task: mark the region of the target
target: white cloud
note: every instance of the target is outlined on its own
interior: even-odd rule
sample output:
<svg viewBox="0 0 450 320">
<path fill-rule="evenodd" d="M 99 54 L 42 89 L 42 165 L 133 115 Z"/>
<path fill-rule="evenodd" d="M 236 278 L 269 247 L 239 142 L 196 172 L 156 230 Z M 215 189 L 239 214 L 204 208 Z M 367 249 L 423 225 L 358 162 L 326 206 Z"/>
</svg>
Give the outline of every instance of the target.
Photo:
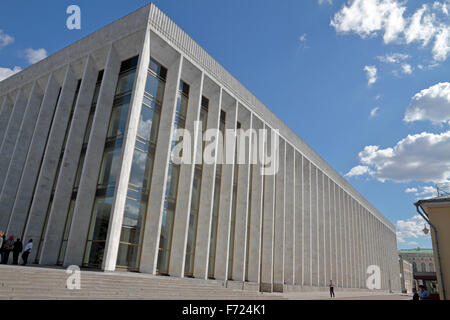
<svg viewBox="0 0 450 320">
<path fill-rule="evenodd" d="M 29 48 L 25 50 L 25 54 L 26 58 L 30 64 L 34 64 L 47 57 L 47 51 L 43 48 L 37 49 L 35 50 L 31 48 Z"/>
<path fill-rule="evenodd" d="M 405 193 L 414 193 L 414 194 L 422 199 L 430 198 L 438 196 L 437 190 L 435 186 L 423 186 L 422 185 L 421 190 L 420 192 L 419 189 L 415 187 L 407 188 L 405 191 Z"/>
<path fill-rule="evenodd" d="M 399 63 L 410 58 L 410 55 L 406 54 L 398 53 L 390 53 L 392 54 L 387 54 L 384 56 L 378 56 L 377 59 L 382 62 L 386 63 L 390 63 L 394 64 L 395 63 Z"/>
<path fill-rule="evenodd" d="M 432 50 L 435 60 L 440 61 L 445 61 L 450 54 L 450 24 L 449 26 L 440 28 L 440 29 L 436 36 L 436 40 L 435 42 Z"/>
<path fill-rule="evenodd" d="M 363 38 L 370 36 L 374 36 L 379 32 L 384 32 L 383 36 L 385 44 L 396 40 L 405 27 L 405 21 L 402 15 L 406 9 L 403 5 L 395 0 L 349 0 L 334 17 L 331 21 L 331 25 L 335 28 L 337 32 L 344 33 L 354 32 Z"/>
<path fill-rule="evenodd" d="M 348 177 L 358 176 L 366 174 L 370 174 L 370 172 L 369 167 L 365 166 L 358 165 L 350 170 L 345 176 Z"/>
<path fill-rule="evenodd" d="M 300 49 L 306 49 L 310 47 L 307 44 L 307 33 L 303 33 L 299 38 L 300 45 Z"/>
<path fill-rule="evenodd" d="M 422 238 L 426 239 L 430 238 L 430 235 L 425 235 L 423 231 L 425 225 L 429 229 L 423 218 L 419 215 L 416 215 L 406 220 L 398 220 L 396 224 L 397 238 L 398 242 L 403 243 L 410 241 L 407 239 L 417 239 Z M 417 242 L 413 243 L 416 244 Z"/>
<path fill-rule="evenodd" d="M 378 107 L 373 108 L 370 112 L 370 114 L 369 118 L 371 118 L 375 117 L 380 108 Z"/>
<path fill-rule="evenodd" d="M 402 64 L 402 72 L 405 74 L 412 74 L 413 70 L 412 66 L 409 64 L 406 63 Z"/>
<path fill-rule="evenodd" d="M 365 66 L 364 69 L 365 73 L 366 71 L 366 75 L 368 82 L 368 84 L 369 86 L 373 84 L 377 81 L 377 68 L 374 66 Z"/>
<path fill-rule="evenodd" d="M 325 3 L 330 5 L 333 4 L 333 0 L 318 0 L 319 5 L 321 5 Z"/>
<path fill-rule="evenodd" d="M 404 121 L 409 122 L 428 120 L 434 123 L 450 123 L 450 84 L 448 81 L 443 83 L 439 83 L 421 91 L 414 95 L 410 104 L 405 113 Z"/>
<path fill-rule="evenodd" d="M 382 182 L 389 180 L 400 182 L 405 182 L 413 180 L 427 182 L 443 182 L 450 179 L 450 131 L 438 134 L 424 132 L 420 134 L 410 135 L 398 142 L 395 146 L 382 149 L 378 146 L 366 146 L 359 154 L 361 165 L 366 168 L 362 174 L 368 174 Z"/>
<path fill-rule="evenodd" d="M 0 49 L 4 47 L 5 47 L 13 42 L 14 42 L 14 38 L 11 36 L 5 33 L 4 32 L 4 31 L 0 29 Z"/>
<path fill-rule="evenodd" d="M 12 69 L 8 68 L 4 68 L 0 67 L 0 81 L 1 81 L 5 79 L 22 70 L 20 67 L 16 66 Z"/>
<path fill-rule="evenodd" d="M 448 0 L 436 1 L 432 5 L 426 4 L 417 9 L 409 16 L 405 16 L 407 2 L 399 0 L 348 0 L 339 11 L 335 14 L 330 23 L 338 33 L 356 33 L 363 39 L 370 36 L 374 37 L 383 33 L 383 39 L 385 44 L 394 42 L 400 44 L 404 44 L 419 43 L 422 47 L 426 47 L 431 44 L 431 52 L 434 60 L 441 62 L 446 60 L 450 55 L 450 21 L 448 11 Z"/>
<path fill-rule="evenodd" d="M 423 196 L 428 196 L 425 198 L 430 198 L 438 196 L 436 187 L 434 186 L 424 186 L 423 188 L 422 186 L 422 191 L 416 193 L 416 196 L 422 196 L 422 198 L 424 198 Z"/>
</svg>

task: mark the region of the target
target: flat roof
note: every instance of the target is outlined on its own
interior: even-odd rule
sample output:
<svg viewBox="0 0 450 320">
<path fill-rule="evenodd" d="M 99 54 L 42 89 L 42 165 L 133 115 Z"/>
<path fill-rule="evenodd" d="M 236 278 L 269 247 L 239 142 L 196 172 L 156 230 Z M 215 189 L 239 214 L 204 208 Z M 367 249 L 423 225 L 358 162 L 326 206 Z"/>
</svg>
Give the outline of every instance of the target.
<svg viewBox="0 0 450 320">
<path fill-rule="evenodd" d="M 434 254 L 433 249 L 427 248 L 415 248 L 413 249 L 400 249 L 399 252 L 400 254 L 404 253 L 411 254 Z"/>
</svg>

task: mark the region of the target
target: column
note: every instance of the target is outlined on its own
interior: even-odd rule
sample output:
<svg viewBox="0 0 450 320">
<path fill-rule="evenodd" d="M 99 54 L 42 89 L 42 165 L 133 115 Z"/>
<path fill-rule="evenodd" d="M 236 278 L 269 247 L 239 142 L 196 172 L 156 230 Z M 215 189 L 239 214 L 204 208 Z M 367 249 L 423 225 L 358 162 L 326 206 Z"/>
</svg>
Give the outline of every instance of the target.
<svg viewBox="0 0 450 320">
<path fill-rule="evenodd" d="M 324 238 L 325 234 L 324 219 L 324 176 L 322 171 L 319 168 L 317 171 L 317 178 L 318 194 L 317 192 L 318 200 L 318 212 L 317 210 L 318 217 L 318 224 L 317 228 L 318 230 L 317 234 L 318 262 L 318 280 L 317 284 L 320 288 L 326 286 L 325 273 L 325 245 Z"/>
<path fill-rule="evenodd" d="M 274 226 L 275 204 L 275 176 L 267 174 L 267 165 L 264 169 L 266 173 L 264 180 L 264 188 L 263 192 L 264 194 L 263 217 L 262 248 L 261 271 L 261 292 L 273 292 L 273 257 L 274 251 L 273 247 L 274 243 Z M 266 150 L 265 154 L 266 156 L 266 164 L 269 157 L 267 156 L 278 152 L 275 145 L 272 144 L 272 135 L 276 134 L 266 124 L 265 128 L 267 133 Z"/>
<path fill-rule="evenodd" d="M 102 263 L 102 269 L 108 271 L 114 271 L 116 264 L 122 228 L 122 225 L 128 188 L 136 138 L 139 122 L 150 61 L 150 29 L 147 27 L 146 31 L 141 35 L 139 46 L 140 48 L 133 89 L 131 96 L 126 127 L 125 129 L 122 149 L 117 176 L 115 195 L 112 204 L 105 247 L 104 257 Z M 94 82 L 93 87 L 96 87 Z"/>
<path fill-rule="evenodd" d="M 256 116 L 252 115 L 252 127 L 258 134 L 254 134 L 252 137 L 252 177 L 251 186 L 252 188 L 250 202 L 250 212 L 248 254 L 246 263 L 247 265 L 246 272 L 247 274 L 246 279 L 247 281 L 260 284 L 261 276 L 260 272 L 262 229 L 263 196 L 263 194 L 265 177 L 261 174 L 262 167 L 258 157 L 265 154 L 265 140 L 263 135 L 262 135 L 257 131 L 264 128 L 264 124 Z"/>
<path fill-rule="evenodd" d="M 344 263 L 343 267 L 344 275 L 344 286 L 348 289 L 350 285 L 349 276 L 349 253 L 348 230 L 348 196 L 345 190 L 343 190 L 343 223 L 342 227 L 343 231 L 343 247 Z"/>
<path fill-rule="evenodd" d="M 356 226 L 356 230 L 357 234 L 356 236 L 357 242 L 356 246 L 357 250 L 358 261 L 357 268 L 357 288 L 361 288 L 363 287 L 362 282 L 362 274 L 361 269 L 362 271 L 363 251 L 363 244 L 361 234 L 361 225 L 360 221 L 361 217 L 360 210 L 360 205 L 357 201 L 355 210 Z"/>
<path fill-rule="evenodd" d="M 318 170 L 315 165 L 311 164 L 311 223 L 311 243 L 310 241 L 311 247 L 311 286 L 318 286 L 319 261 L 319 255 L 318 232 L 319 234 L 318 225 L 318 214 L 319 216 L 318 207 Z"/>
<path fill-rule="evenodd" d="M 336 185 L 333 180 L 330 179 L 330 212 L 331 216 L 330 231 L 330 239 L 331 261 L 331 278 L 336 285 L 337 283 L 337 261 L 338 257 L 337 252 L 337 238 L 336 227 L 337 223 L 336 218 L 337 213 L 336 196 Z"/>
<path fill-rule="evenodd" d="M 23 240 L 32 238 L 35 242 L 36 250 L 32 250 L 28 260 L 33 261 L 38 251 L 37 248 L 42 235 L 49 204 L 58 164 L 69 119 L 77 85 L 77 81 L 75 73 L 71 65 L 67 70 L 51 129 L 38 178 L 34 191 L 33 199 L 28 213 L 27 220 L 15 219 L 14 227 L 20 230 L 25 226 Z"/>
<path fill-rule="evenodd" d="M 216 251 L 214 277 L 219 280 L 223 280 L 227 279 L 228 271 L 229 251 L 232 207 L 233 199 L 233 182 L 239 177 L 234 177 L 234 164 L 236 141 L 236 135 L 232 136 L 225 135 L 223 138 L 223 143 L 225 147 L 219 146 L 219 153 L 223 150 L 222 158 L 224 161 L 222 165 L 222 172 L 219 201 L 219 211 L 217 229 Z M 225 130 L 234 130 L 236 134 L 237 112 L 237 103 L 233 104 L 233 106 L 226 110 L 224 100 L 225 95 L 222 95 L 221 107 L 226 111 Z M 226 159 L 233 160 L 233 163 L 230 164 Z M 246 191 L 244 197 L 244 199 L 249 197 Z M 246 188 L 248 189 L 248 184 Z"/>
<path fill-rule="evenodd" d="M 286 173 L 285 177 L 286 181 L 285 189 L 286 187 L 285 210 L 285 237 L 284 270 L 284 282 L 288 285 L 294 285 L 296 267 L 295 262 L 295 254 L 296 246 L 295 235 L 296 223 L 297 223 L 295 214 L 296 200 L 299 201 L 296 197 L 296 187 L 295 189 L 296 176 L 295 149 L 288 143 L 286 143 Z M 301 242 L 297 244 L 301 246 Z"/>
<path fill-rule="evenodd" d="M 15 225 L 23 229 L 26 221 L 28 212 L 33 196 L 35 186 L 47 141 L 60 90 L 60 85 L 56 78 L 55 73 L 51 73 L 50 77 L 46 88 L 36 126 L 32 138 L 31 143 L 24 166 L 16 195 L 12 200 L 14 201 L 11 216 Z"/>
<path fill-rule="evenodd" d="M 6 93 L 4 101 L 0 110 L 0 147 L 2 143 L 2 142 L 4 138 L 5 134 L 12 111 L 14 103 L 10 96 Z"/>
<path fill-rule="evenodd" d="M 0 211 L 2 214 L 10 216 L 21 175 L 24 165 L 39 112 L 42 100 L 43 93 L 36 79 L 33 85 L 27 105 L 26 110 L 15 146 L 12 155 L 11 160 L 5 179 L 5 183 L 4 183 L 0 193 Z M 20 234 L 23 230 L 14 230 L 8 229 L 8 234 Z"/>
<path fill-rule="evenodd" d="M 193 163 L 181 164 L 177 194 L 177 199 L 174 220 L 172 246 L 170 253 L 169 268 L 169 275 L 176 277 L 184 277 L 184 271 L 189 222 L 195 165 L 195 161 L 198 151 L 202 157 L 202 141 L 199 141 L 199 133 L 201 126 L 195 127 L 195 121 L 199 121 L 200 110 L 201 106 L 203 81 L 204 77 L 203 72 L 199 71 L 193 77 L 190 87 L 190 97 L 188 101 L 188 105 L 185 125 L 185 129 L 190 132 L 193 143 L 191 146 L 192 150 L 191 158 Z"/>
<path fill-rule="evenodd" d="M 345 223 L 344 216 L 343 195 L 343 191 L 340 186 L 338 189 L 339 197 L 339 225 L 338 229 L 339 243 L 339 268 L 340 274 L 339 272 L 340 287 L 344 288 L 346 283 L 345 282 L 345 260 L 344 235 L 345 237 L 344 229 Z"/>
<path fill-rule="evenodd" d="M 21 88 L 17 96 L 8 125 L 6 129 L 5 136 L 1 145 L 0 152 L 0 189 L 2 188 L 9 166 L 14 148 L 19 134 L 23 118 L 26 112 L 26 108 L 29 95 L 28 85 Z M 0 222 L 0 228 L 5 229 L 7 225 L 8 221 L 7 217 L 2 215 Z"/>
<path fill-rule="evenodd" d="M 77 197 L 74 207 L 71 227 L 67 243 L 66 252 L 63 264 L 65 266 L 82 264 L 92 211 L 93 204 L 96 192 L 98 179 L 111 113 L 121 63 L 120 58 L 113 44 L 109 49 L 96 107 L 91 130 L 84 161 L 83 170 L 80 180 Z"/>
<path fill-rule="evenodd" d="M 11 219 L 10 230 L 25 230 L 22 238 L 26 241 L 30 238 L 37 242 L 41 237 L 42 229 L 45 221 L 45 217 L 52 187 L 57 165 L 66 128 L 70 113 L 70 109 L 72 105 L 76 87 L 76 82 L 75 75 L 71 67 L 67 70 L 56 113 L 51 130 L 50 136 L 38 179 L 36 185 L 32 203 L 29 211 L 23 212 L 14 212 L 15 216 Z M 29 259 L 32 262 L 37 251 L 32 249 Z"/>
<path fill-rule="evenodd" d="M 367 276 L 366 271 L 367 273 L 367 268 L 369 265 L 369 253 L 368 238 L 367 221 L 367 217 L 366 212 L 364 207 L 363 206 L 361 207 L 362 223 L 361 221 L 363 233 L 364 249 L 364 262 L 362 270 L 363 280 L 363 288 L 367 288 L 366 282 Z"/>
<path fill-rule="evenodd" d="M 212 214 L 214 199 L 216 172 L 217 152 L 214 152 L 215 158 L 214 163 L 204 163 L 202 171 L 201 188 L 201 192 L 198 217 L 196 244 L 194 260 L 194 277 L 202 279 L 207 279 L 208 275 L 209 252 L 210 244 L 211 228 Z M 222 89 L 217 86 L 207 77 L 204 83 L 204 93 L 210 100 L 210 105 L 208 110 L 207 123 L 207 129 L 218 129 L 220 122 Z M 215 130 L 214 134 L 206 144 L 211 146 L 217 150 L 218 144 L 218 130 Z M 213 87 L 213 90 L 205 91 L 207 85 Z M 206 146 L 205 151 L 206 154 Z"/>
<path fill-rule="evenodd" d="M 74 111 L 71 127 L 68 136 L 61 167 L 57 181 L 54 197 L 50 210 L 43 244 L 42 243 L 40 262 L 42 264 L 56 264 L 61 244 L 66 220 L 69 209 L 76 173 L 83 143 L 84 135 L 89 115 L 95 88 L 98 72 L 93 56 L 89 56 L 86 61 L 78 96 Z"/>
<path fill-rule="evenodd" d="M 331 216 L 330 193 L 330 180 L 328 176 L 324 175 L 324 193 L 325 197 L 324 224 L 325 229 L 324 233 L 325 249 L 325 276 L 324 285 L 326 286 L 332 278 L 332 268 L 331 245 Z"/>
<path fill-rule="evenodd" d="M 304 242 L 303 251 L 303 286 L 312 286 L 312 264 L 311 241 L 312 237 L 311 220 L 312 219 L 311 210 L 311 164 L 307 158 L 303 157 L 303 220 L 304 224 L 303 229 L 303 238 Z"/>
<path fill-rule="evenodd" d="M 349 276 L 349 287 L 352 288 L 354 287 L 354 255 L 353 234 L 353 199 L 349 194 L 348 199 L 348 233 L 349 255 L 349 270 L 348 268 Z"/>
<path fill-rule="evenodd" d="M 301 154 L 294 149 L 294 154 L 295 176 L 294 180 L 295 186 L 294 201 L 295 203 L 294 220 L 294 285 L 303 285 L 304 271 L 304 240 L 305 236 L 304 223 L 304 210 L 303 185 L 303 158 Z"/>
<path fill-rule="evenodd" d="M 373 255 L 372 257 L 373 252 L 371 244 L 371 237 L 369 226 L 369 220 L 370 216 L 369 213 L 366 208 L 364 208 L 364 212 L 365 220 L 364 218 L 365 231 L 366 237 L 365 238 L 367 251 L 367 260 L 364 272 L 365 274 L 365 285 L 367 288 L 367 277 L 368 279 L 367 269 L 369 266 L 373 264 Z"/>
<path fill-rule="evenodd" d="M 370 257 L 368 266 L 377 264 L 376 263 L 376 257 L 374 253 L 374 245 L 373 232 L 372 218 L 372 214 L 366 209 L 367 214 L 368 218 L 367 225 L 368 234 L 369 254 Z"/>
<path fill-rule="evenodd" d="M 285 187 L 286 175 L 286 143 L 284 139 L 280 138 L 279 149 L 279 162 L 278 171 L 275 177 L 276 181 L 275 206 L 274 233 L 274 269 L 273 280 L 274 284 L 272 289 L 277 292 L 282 292 L 284 287 L 284 271 L 285 231 L 285 205 L 286 197 L 285 199 L 286 191 Z"/>
<path fill-rule="evenodd" d="M 253 116 L 248 110 L 244 110 L 244 107 L 240 105 L 238 110 L 239 120 L 241 121 L 242 129 L 250 135 L 245 135 L 242 131 L 238 136 L 237 146 L 238 158 L 246 161 L 238 165 L 237 178 L 237 188 L 236 211 L 233 258 L 232 271 L 232 279 L 238 281 L 245 281 L 246 266 L 247 248 L 246 243 L 249 236 L 248 233 L 250 220 L 251 202 L 250 195 L 252 183 L 251 166 L 252 148 L 254 135 L 251 130 L 253 126 Z M 244 153 L 241 158 L 241 152 L 245 152 Z"/>
</svg>

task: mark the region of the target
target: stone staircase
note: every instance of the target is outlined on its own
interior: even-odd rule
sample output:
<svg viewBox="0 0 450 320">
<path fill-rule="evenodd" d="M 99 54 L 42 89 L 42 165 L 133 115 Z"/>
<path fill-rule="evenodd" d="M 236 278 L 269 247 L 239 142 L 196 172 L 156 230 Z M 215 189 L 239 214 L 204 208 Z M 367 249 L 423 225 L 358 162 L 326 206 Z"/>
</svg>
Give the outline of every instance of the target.
<svg viewBox="0 0 450 320">
<path fill-rule="evenodd" d="M 64 268 L 0 265 L 0 299 L 127 299 L 181 299 L 204 300 L 248 300 L 271 299 L 284 299 L 281 295 L 231 289 L 225 287 L 223 281 L 203 280 L 184 278 L 185 279 L 126 272 L 113 272 L 109 273 L 83 270 L 80 272 L 81 290 L 69 290 L 66 285 L 69 275 Z"/>
</svg>

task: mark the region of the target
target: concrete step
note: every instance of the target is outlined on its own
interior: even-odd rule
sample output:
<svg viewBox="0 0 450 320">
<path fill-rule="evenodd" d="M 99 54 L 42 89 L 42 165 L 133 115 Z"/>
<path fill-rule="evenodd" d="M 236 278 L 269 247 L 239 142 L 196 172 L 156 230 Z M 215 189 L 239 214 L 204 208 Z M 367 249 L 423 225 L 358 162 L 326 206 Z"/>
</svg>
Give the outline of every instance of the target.
<svg viewBox="0 0 450 320">
<path fill-rule="evenodd" d="M 244 299 L 249 300 L 268 299 L 282 299 L 281 295 L 273 294 L 264 294 L 257 292 L 228 288 L 224 287 L 224 281 L 216 280 L 206 280 L 187 278 L 179 278 L 122 272 L 102 272 L 82 270 L 80 274 L 81 290 L 70 290 L 66 288 L 66 282 L 69 276 L 64 268 L 51 268 L 14 266 L 0 265 L 0 299 L 99 299 L 175 299 L 219 299 L 234 300 Z"/>
</svg>

